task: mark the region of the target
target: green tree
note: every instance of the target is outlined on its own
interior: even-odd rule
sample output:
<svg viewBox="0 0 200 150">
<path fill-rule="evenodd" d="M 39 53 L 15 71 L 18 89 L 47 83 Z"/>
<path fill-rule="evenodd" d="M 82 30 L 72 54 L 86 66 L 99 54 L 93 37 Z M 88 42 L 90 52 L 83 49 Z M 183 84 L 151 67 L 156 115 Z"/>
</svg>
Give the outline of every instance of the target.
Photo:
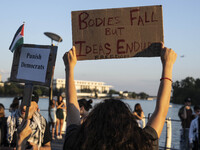
<svg viewBox="0 0 200 150">
<path fill-rule="evenodd" d="M 110 89 L 109 94 L 119 94 L 119 92 L 113 89 Z"/>
<path fill-rule="evenodd" d="M 195 79 L 191 77 L 189 77 L 185 78 L 185 79 L 181 81 L 181 87 L 186 88 L 194 88 L 195 86 Z"/>
<path fill-rule="evenodd" d="M 47 87 L 43 86 L 38 85 L 34 86 L 34 91 L 36 91 L 37 92 L 39 96 L 49 96 L 49 87 Z"/>
<path fill-rule="evenodd" d="M 131 95 L 132 98 L 136 98 L 137 96 L 138 95 L 134 92 L 132 92 Z"/>
<path fill-rule="evenodd" d="M 179 81 L 177 81 L 172 84 L 173 89 L 181 88 L 179 87 L 181 86 Z"/>
<path fill-rule="evenodd" d="M 194 78 L 190 77 L 186 77 L 186 78 L 180 81 L 177 81 L 174 83 L 173 84 L 172 102 L 175 103 L 179 104 L 183 104 L 185 99 L 189 97 L 192 99 L 192 104 L 195 105 L 199 105 L 200 103 L 200 79 L 196 79 L 196 81 Z"/>
<path fill-rule="evenodd" d="M 146 99 L 150 96 L 149 95 L 143 92 L 142 92 L 138 94 L 140 97 L 140 99 Z"/>
<path fill-rule="evenodd" d="M 33 90 L 40 96 L 42 95 L 42 90 L 39 88 L 35 89 L 37 90 Z"/>
<path fill-rule="evenodd" d="M 200 79 L 196 79 L 195 82 L 195 88 L 196 88 L 200 89 Z"/>
<path fill-rule="evenodd" d="M 4 90 L 5 92 L 4 88 L 5 87 L 0 86 L 0 96 L 4 96 Z"/>
<path fill-rule="evenodd" d="M 17 83 L 6 83 L 4 86 L 4 90 L 5 88 L 4 93 L 5 91 L 4 95 L 7 96 L 16 96 L 21 95 L 24 93 L 21 91 L 24 91 L 19 88 L 21 86 Z"/>
</svg>

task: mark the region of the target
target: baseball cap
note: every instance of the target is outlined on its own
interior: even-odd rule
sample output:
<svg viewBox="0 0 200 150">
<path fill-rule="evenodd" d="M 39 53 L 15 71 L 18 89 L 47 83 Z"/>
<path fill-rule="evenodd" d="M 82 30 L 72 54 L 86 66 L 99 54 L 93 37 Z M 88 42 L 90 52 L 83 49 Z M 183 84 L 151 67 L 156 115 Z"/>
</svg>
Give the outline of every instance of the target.
<svg viewBox="0 0 200 150">
<path fill-rule="evenodd" d="M 187 102 L 191 102 L 191 98 L 187 98 L 183 101 Z"/>
<path fill-rule="evenodd" d="M 32 94 L 32 101 L 35 101 L 37 104 L 39 100 L 39 98 L 38 94 L 34 91 Z"/>
</svg>

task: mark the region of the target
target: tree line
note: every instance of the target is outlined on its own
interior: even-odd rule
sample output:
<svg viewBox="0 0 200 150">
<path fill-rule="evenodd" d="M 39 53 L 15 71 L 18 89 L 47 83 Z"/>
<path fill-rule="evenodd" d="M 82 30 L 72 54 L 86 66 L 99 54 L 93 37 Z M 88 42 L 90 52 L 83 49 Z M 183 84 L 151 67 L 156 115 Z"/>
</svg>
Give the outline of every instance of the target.
<svg viewBox="0 0 200 150">
<path fill-rule="evenodd" d="M 6 82 L 5 81 L 4 86 L 0 86 L 0 96 L 3 97 L 8 97 L 23 96 L 24 88 L 24 84 L 13 82 Z M 49 88 L 47 87 L 35 85 L 33 90 L 37 92 L 39 96 L 49 96 Z M 128 96 L 126 97 L 131 98 L 146 99 L 150 96 L 149 95 L 143 92 L 138 93 L 125 91 L 122 93 L 128 93 Z M 117 94 L 121 97 L 119 98 L 125 98 L 123 94 L 121 93 L 120 95 L 120 92 L 113 89 L 110 89 L 110 91 L 105 91 L 102 93 L 107 93 L 111 98 L 113 94 Z M 59 88 L 61 89 L 54 89 L 53 91 L 53 95 L 58 95 L 66 91 L 65 90 L 64 88 Z M 82 89 L 81 91 L 82 93 L 86 93 L 99 92 L 96 90 L 86 89 Z"/>
<path fill-rule="evenodd" d="M 24 84 L 17 83 L 13 82 L 6 82 L 5 81 L 4 86 L 0 86 L 0 96 L 3 97 L 8 97 L 23 96 L 24 92 Z M 39 96 L 49 96 L 49 88 L 47 87 L 36 85 L 35 85 L 33 90 L 37 92 Z M 57 95 L 60 94 L 66 90 L 63 88 L 60 89 L 57 89 L 53 90 L 53 95 Z"/>
<path fill-rule="evenodd" d="M 192 105 L 200 105 L 200 80 L 199 78 L 195 79 L 192 77 L 186 77 L 186 78 L 180 81 L 177 81 L 172 84 L 173 91 L 172 96 L 172 102 L 178 104 L 184 104 L 184 100 L 187 98 L 191 98 L 192 102 Z"/>
</svg>

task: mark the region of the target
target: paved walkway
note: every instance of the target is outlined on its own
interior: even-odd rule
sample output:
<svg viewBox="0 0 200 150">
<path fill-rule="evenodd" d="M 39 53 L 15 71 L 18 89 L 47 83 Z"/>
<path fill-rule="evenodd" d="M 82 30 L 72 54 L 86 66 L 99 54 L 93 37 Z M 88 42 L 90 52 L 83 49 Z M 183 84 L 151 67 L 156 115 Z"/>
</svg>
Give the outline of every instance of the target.
<svg viewBox="0 0 200 150">
<path fill-rule="evenodd" d="M 64 139 L 64 134 L 62 139 L 56 139 L 51 141 L 51 149 L 54 150 L 62 150 L 63 149 Z"/>
</svg>

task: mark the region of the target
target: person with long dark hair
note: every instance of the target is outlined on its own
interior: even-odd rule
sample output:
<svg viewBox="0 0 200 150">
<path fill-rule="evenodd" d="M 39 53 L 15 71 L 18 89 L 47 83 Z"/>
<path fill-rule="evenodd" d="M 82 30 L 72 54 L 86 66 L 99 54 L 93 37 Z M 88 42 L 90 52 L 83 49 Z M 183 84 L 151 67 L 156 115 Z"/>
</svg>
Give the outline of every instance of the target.
<svg viewBox="0 0 200 150">
<path fill-rule="evenodd" d="M 76 56 L 76 50 L 74 46 L 73 49 L 68 52 L 64 54 L 63 58 L 65 66 L 66 74 L 66 85 L 67 107 L 67 128 L 65 140 L 63 148 L 65 150 L 147 150 L 158 149 L 158 140 L 161 134 L 162 130 L 168 110 L 169 106 L 171 90 L 172 82 L 172 68 L 177 56 L 175 52 L 171 49 L 166 48 L 163 47 L 161 51 L 161 59 L 163 68 L 162 75 L 160 81 L 160 86 L 158 92 L 157 98 L 157 102 L 155 110 L 144 129 L 141 129 L 138 125 L 128 106 L 120 100 L 111 99 L 105 100 L 95 106 L 93 110 L 89 114 L 85 121 L 80 125 L 80 110 L 77 98 L 74 80 L 74 68 L 77 61 Z"/>
<path fill-rule="evenodd" d="M 11 104 L 10 105 L 9 111 L 12 113 L 16 111 L 19 107 L 20 105 L 20 100 L 22 100 L 22 97 L 14 97 L 14 98 Z"/>
<path fill-rule="evenodd" d="M 56 122 L 56 138 L 58 139 L 62 139 L 62 130 L 63 126 L 64 114 L 63 109 L 67 108 L 66 107 L 65 104 L 63 100 L 63 97 L 62 96 L 58 96 L 56 104 L 56 109 L 57 107 L 56 114 L 56 119 L 57 117 Z M 59 130 L 59 136 L 58 133 L 58 128 Z"/>
<path fill-rule="evenodd" d="M 135 116 L 137 123 L 138 121 L 138 126 L 142 128 L 143 128 L 143 123 L 144 113 L 140 104 L 138 103 L 136 104 L 135 105 L 133 115 Z"/>
</svg>

